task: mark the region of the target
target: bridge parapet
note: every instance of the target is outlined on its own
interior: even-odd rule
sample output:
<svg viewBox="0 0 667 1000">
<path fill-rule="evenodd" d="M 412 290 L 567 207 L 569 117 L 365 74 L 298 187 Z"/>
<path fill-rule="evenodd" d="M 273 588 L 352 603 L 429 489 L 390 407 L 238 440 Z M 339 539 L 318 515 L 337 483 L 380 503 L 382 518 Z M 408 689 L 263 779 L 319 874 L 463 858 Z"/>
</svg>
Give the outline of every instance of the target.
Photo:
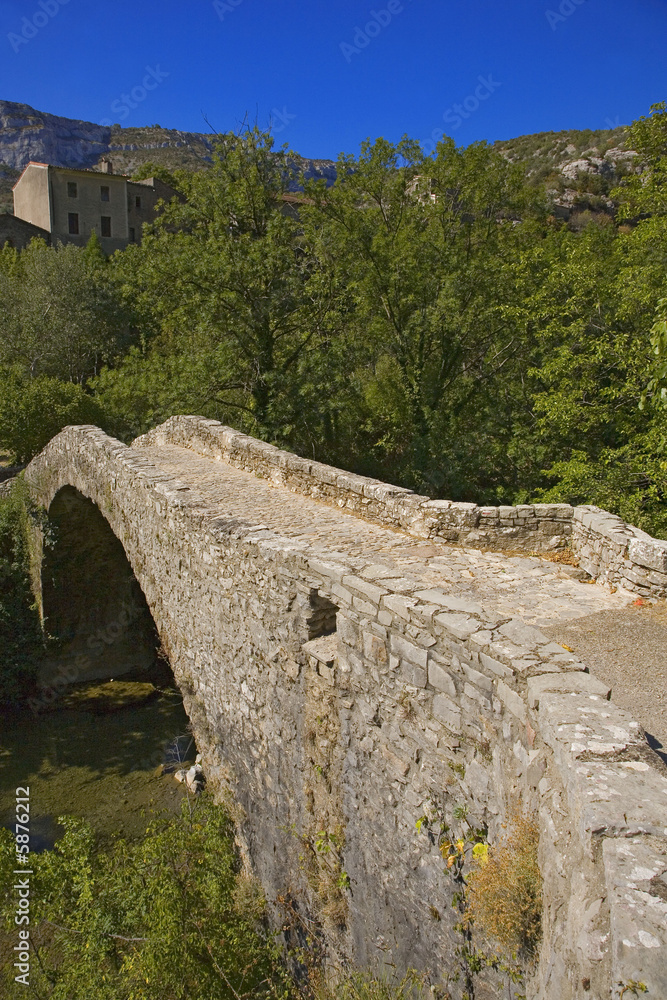
<svg viewBox="0 0 667 1000">
<path fill-rule="evenodd" d="M 571 506 L 567 504 L 531 504 L 495 507 L 427 498 L 412 491 L 305 459 L 229 428 L 214 420 L 193 416 L 175 416 L 134 442 L 133 447 L 168 444 L 181 446 L 244 470 L 295 492 L 338 506 L 371 521 L 405 531 L 421 538 L 439 537 L 451 543 L 473 547 L 536 553 L 555 553 L 570 548 L 580 567 L 599 581 L 627 589 L 645 596 L 667 598 L 667 541 L 654 538 L 615 515 L 594 506 Z"/>
<path fill-rule="evenodd" d="M 245 814 L 239 825 L 249 853 L 272 899 L 297 884 L 324 928 L 331 948 L 363 965 L 394 961 L 398 967 L 451 968 L 457 937 L 449 884 L 436 843 L 414 828 L 424 814 L 460 832 L 486 825 L 492 843 L 523 809 L 539 817 L 544 913 L 540 961 L 528 994 L 541 1000 L 570 1000 L 609 996 L 615 982 L 644 981 L 654 996 L 667 996 L 667 907 L 663 888 L 667 863 L 667 775 L 632 718 L 607 699 L 609 690 L 589 675 L 576 657 L 518 618 L 510 620 L 415 576 L 405 578 L 303 539 L 286 538 L 262 525 L 259 507 L 255 524 L 216 507 L 184 478 L 167 474 L 142 453 L 142 446 L 179 445 L 224 463 L 252 472 L 304 494 L 314 465 L 201 418 L 174 418 L 128 448 L 92 427 L 66 428 L 25 470 L 45 507 L 62 487 L 70 485 L 97 504 L 123 546 L 166 647 L 214 787 L 230 789 Z M 360 477 L 327 470 L 337 494 L 311 494 L 360 515 L 354 497 L 372 499 Z M 430 501 L 397 490 L 381 502 L 405 502 L 413 514 Z M 310 868 L 303 877 L 304 842 L 312 846 L 326 832 L 328 851 L 307 850 Z M 317 469 L 313 489 L 325 482 Z"/>
</svg>

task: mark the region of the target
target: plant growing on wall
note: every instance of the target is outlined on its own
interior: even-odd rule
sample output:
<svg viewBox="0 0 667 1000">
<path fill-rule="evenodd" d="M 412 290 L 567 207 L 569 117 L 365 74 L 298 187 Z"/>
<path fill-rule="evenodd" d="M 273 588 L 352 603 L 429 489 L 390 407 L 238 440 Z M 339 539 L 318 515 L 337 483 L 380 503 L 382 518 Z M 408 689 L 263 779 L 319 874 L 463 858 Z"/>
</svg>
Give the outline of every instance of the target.
<svg viewBox="0 0 667 1000">
<path fill-rule="evenodd" d="M 468 875 L 466 892 L 468 913 L 488 937 L 496 941 L 504 952 L 517 956 L 524 964 L 532 961 L 541 936 L 542 884 L 537 856 L 539 832 L 535 823 L 524 814 L 515 818 L 511 829 L 502 843 L 483 850 L 473 849 L 473 869 Z"/>
<path fill-rule="evenodd" d="M 460 943 L 455 950 L 459 968 L 453 979 L 463 984 L 463 1000 L 475 1000 L 478 976 L 487 968 L 506 975 L 509 995 L 512 985 L 522 985 L 525 970 L 532 962 L 541 935 L 541 877 L 537 860 L 538 829 L 524 814 L 515 818 L 510 832 L 499 846 L 488 845 L 486 829 L 471 829 L 466 822 L 467 808 L 458 804 L 453 811 L 453 816 L 461 822 L 462 832 L 455 837 L 441 815 L 422 816 L 416 823 L 417 831 L 424 829 L 432 843 L 436 843 L 445 864 L 445 873 L 455 885 L 451 903 L 459 917 L 454 929 L 460 935 Z M 516 1000 L 524 995 L 514 992 Z"/>
</svg>

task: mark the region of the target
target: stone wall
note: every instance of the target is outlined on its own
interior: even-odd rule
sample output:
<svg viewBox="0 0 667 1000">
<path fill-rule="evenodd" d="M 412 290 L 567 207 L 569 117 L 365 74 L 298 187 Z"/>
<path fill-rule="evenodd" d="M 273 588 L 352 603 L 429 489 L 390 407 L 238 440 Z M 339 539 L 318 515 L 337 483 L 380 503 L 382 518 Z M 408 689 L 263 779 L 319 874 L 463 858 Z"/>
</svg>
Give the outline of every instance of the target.
<svg viewBox="0 0 667 1000">
<path fill-rule="evenodd" d="M 42 238 L 48 245 L 51 240 L 50 232 L 8 213 L 2 213 L 0 217 L 0 248 L 7 244 L 22 251 L 34 238 Z"/>
<path fill-rule="evenodd" d="M 434 501 L 408 490 L 311 461 L 279 449 L 211 420 L 193 416 L 176 416 L 146 435 L 139 442 L 181 445 L 203 455 L 219 459 L 296 492 L 333 503 L 371 521 L 399 528 L 418 537 L 441 537 L 454 544 L 531 553 L 551 553 L 570 548 L 582 569 L 602 582 L 623 587 L 644 596 L 667 597 L 667 541 L 654 538 L 616 516 L 591 505 L 574 507 L 567 504 L 538 504 L 492 507 L 441 500 Z"/>
<path fill-rule="evenodd" d="M 415 824 L 423 816 L 448 824 L 455 835 L 486 825 L 493 843 L 523 810 L 539 819 L 541 868 L 544 881 L 544 932 L 538 968 L 528 986 L 528 996 L 545 1000 L 609 998 L 614 984 L 641 979 L 654 997 L 667 996 L 667 775 L 632 718 L 607 700 L 608 692 L 571 654 L 519 620 L 500 620 L 437 589 L 392 590 L 391 582 L 356 574 L 345 561 L 238 519 L 222 517 L 186 484 L 158 471 L 142 455 L 140 441 L 130 450 L 94 427 L 65 428 L 30 465 L 25 475 L 46 507 L 64 487 L 72 487 L 97 505 L 122 544 L 170 658 L 214 789 L 236 802 L 240 839 L 271 900 L 288 900 L 311 934 L 319 931 L 330 958 L 383 969 L 413 967 L 431 971 L 434 980 L 456 970 L 453 890 L 433 837 Z M 322 493 L 345 507 L 360 503 L 375 518 L 384 505 L 397 524 L 412 511 L 408 530 L 423 531 L 434 508 L 424 499 L 289 456 L 207 421 L 186 417 L 150 433 L 149 441 L 172 440 L 222 458 L 226 447 L 233 463 L 256 463 L 258 473 Z M 460 530 L 473 530 L 464 504 Z"/>
</svg>

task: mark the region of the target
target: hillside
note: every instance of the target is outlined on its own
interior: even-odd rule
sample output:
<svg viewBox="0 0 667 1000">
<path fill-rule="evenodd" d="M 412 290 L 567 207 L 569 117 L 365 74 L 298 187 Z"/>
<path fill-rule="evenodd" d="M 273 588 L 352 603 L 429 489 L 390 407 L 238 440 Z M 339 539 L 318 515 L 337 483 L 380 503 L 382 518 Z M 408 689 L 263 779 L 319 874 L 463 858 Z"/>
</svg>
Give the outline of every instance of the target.
<svg viewBox="0 0 667 1000">
<path fill-rule="evenodd" d="M 0 211 L 12 211 L 11 189 L 20 172 L 31 159 L 65 167 L 95 169 L 106 156 L 112 159 L 115 172 L 132 175 L 145 163 L 150 161 L 170 169 L 202 170 L 211 162 L 213 135 L 164 128 L 158 124 L 140 128 L 123 128 L 119 125 L 103 126 L 89 122 L 61 117 L 38 111 L 26 104 L 0 101 Z M 307 176 L 324 177 L 330 183 L 335 179 L 335 168 L 331 161 L 302 159 Z"/>
<path fill-rule="evenodd" d="M 12 211 L 11 188 L 23 167 L 32 159 L 67 167 L 97 168 L 103 157 L 112 157 L 115 172 L 131 175 L 148 161 L 173 169 L 203 170 L 211 161 L 213 135 L 166 128 L 158 124 L 139 128 L 123 128 L 119 125 L 105 126 L 39 112 L 25 104 L 0 101 L 0 211 Z M 512 162 L 523 166 L 530 183 L 544 188 L 556 212 L 564 217 L 577 217 L 590 212 L 613 212 L 610 193 L 621 177 L 631 169 L 636 153 L 625 148 L 625 128 L 606 130 L 577 130 L 541 133 L 496 142 L 495 147 Z M 307 176 L 322 177 L 330 184 L 335 180 L 336 170 L 332 160 L 300 159 Z"/>
<path fill-rule="evenodd" d="M 495 146 L 513 163 L 519 164 L 524 168 L 527 179 L 534 186 L 543 186 L 551 202 L 565 213 L 575 214 L 590 210 L 608 212 L 614 208 L 610 193 L 623 176 L 635 168 L 636 153 L 625 145 L 626 128 L 619 127 L 605 130 L 566 130 L 558 132 L 545 132 L 496 142 Z"/>
</svg>

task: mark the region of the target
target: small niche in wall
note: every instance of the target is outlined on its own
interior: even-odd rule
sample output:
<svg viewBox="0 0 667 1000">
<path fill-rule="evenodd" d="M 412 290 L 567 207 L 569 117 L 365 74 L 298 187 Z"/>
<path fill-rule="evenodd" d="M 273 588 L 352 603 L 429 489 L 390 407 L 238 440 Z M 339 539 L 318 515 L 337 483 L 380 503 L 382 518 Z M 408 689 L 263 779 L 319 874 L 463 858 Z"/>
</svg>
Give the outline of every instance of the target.
<svg viewBox="0 0 667 1000">
<path fill-rule="evenodd" d="M 321 596 L 318 591 L 313 589 L 310 593 L 309 601 L 310 607 L 306 620 L 309 641 L 321 637 L 331 635 L 337 631 L 336 616 L 339 608 L 329 600 Z"/>
</svg>

